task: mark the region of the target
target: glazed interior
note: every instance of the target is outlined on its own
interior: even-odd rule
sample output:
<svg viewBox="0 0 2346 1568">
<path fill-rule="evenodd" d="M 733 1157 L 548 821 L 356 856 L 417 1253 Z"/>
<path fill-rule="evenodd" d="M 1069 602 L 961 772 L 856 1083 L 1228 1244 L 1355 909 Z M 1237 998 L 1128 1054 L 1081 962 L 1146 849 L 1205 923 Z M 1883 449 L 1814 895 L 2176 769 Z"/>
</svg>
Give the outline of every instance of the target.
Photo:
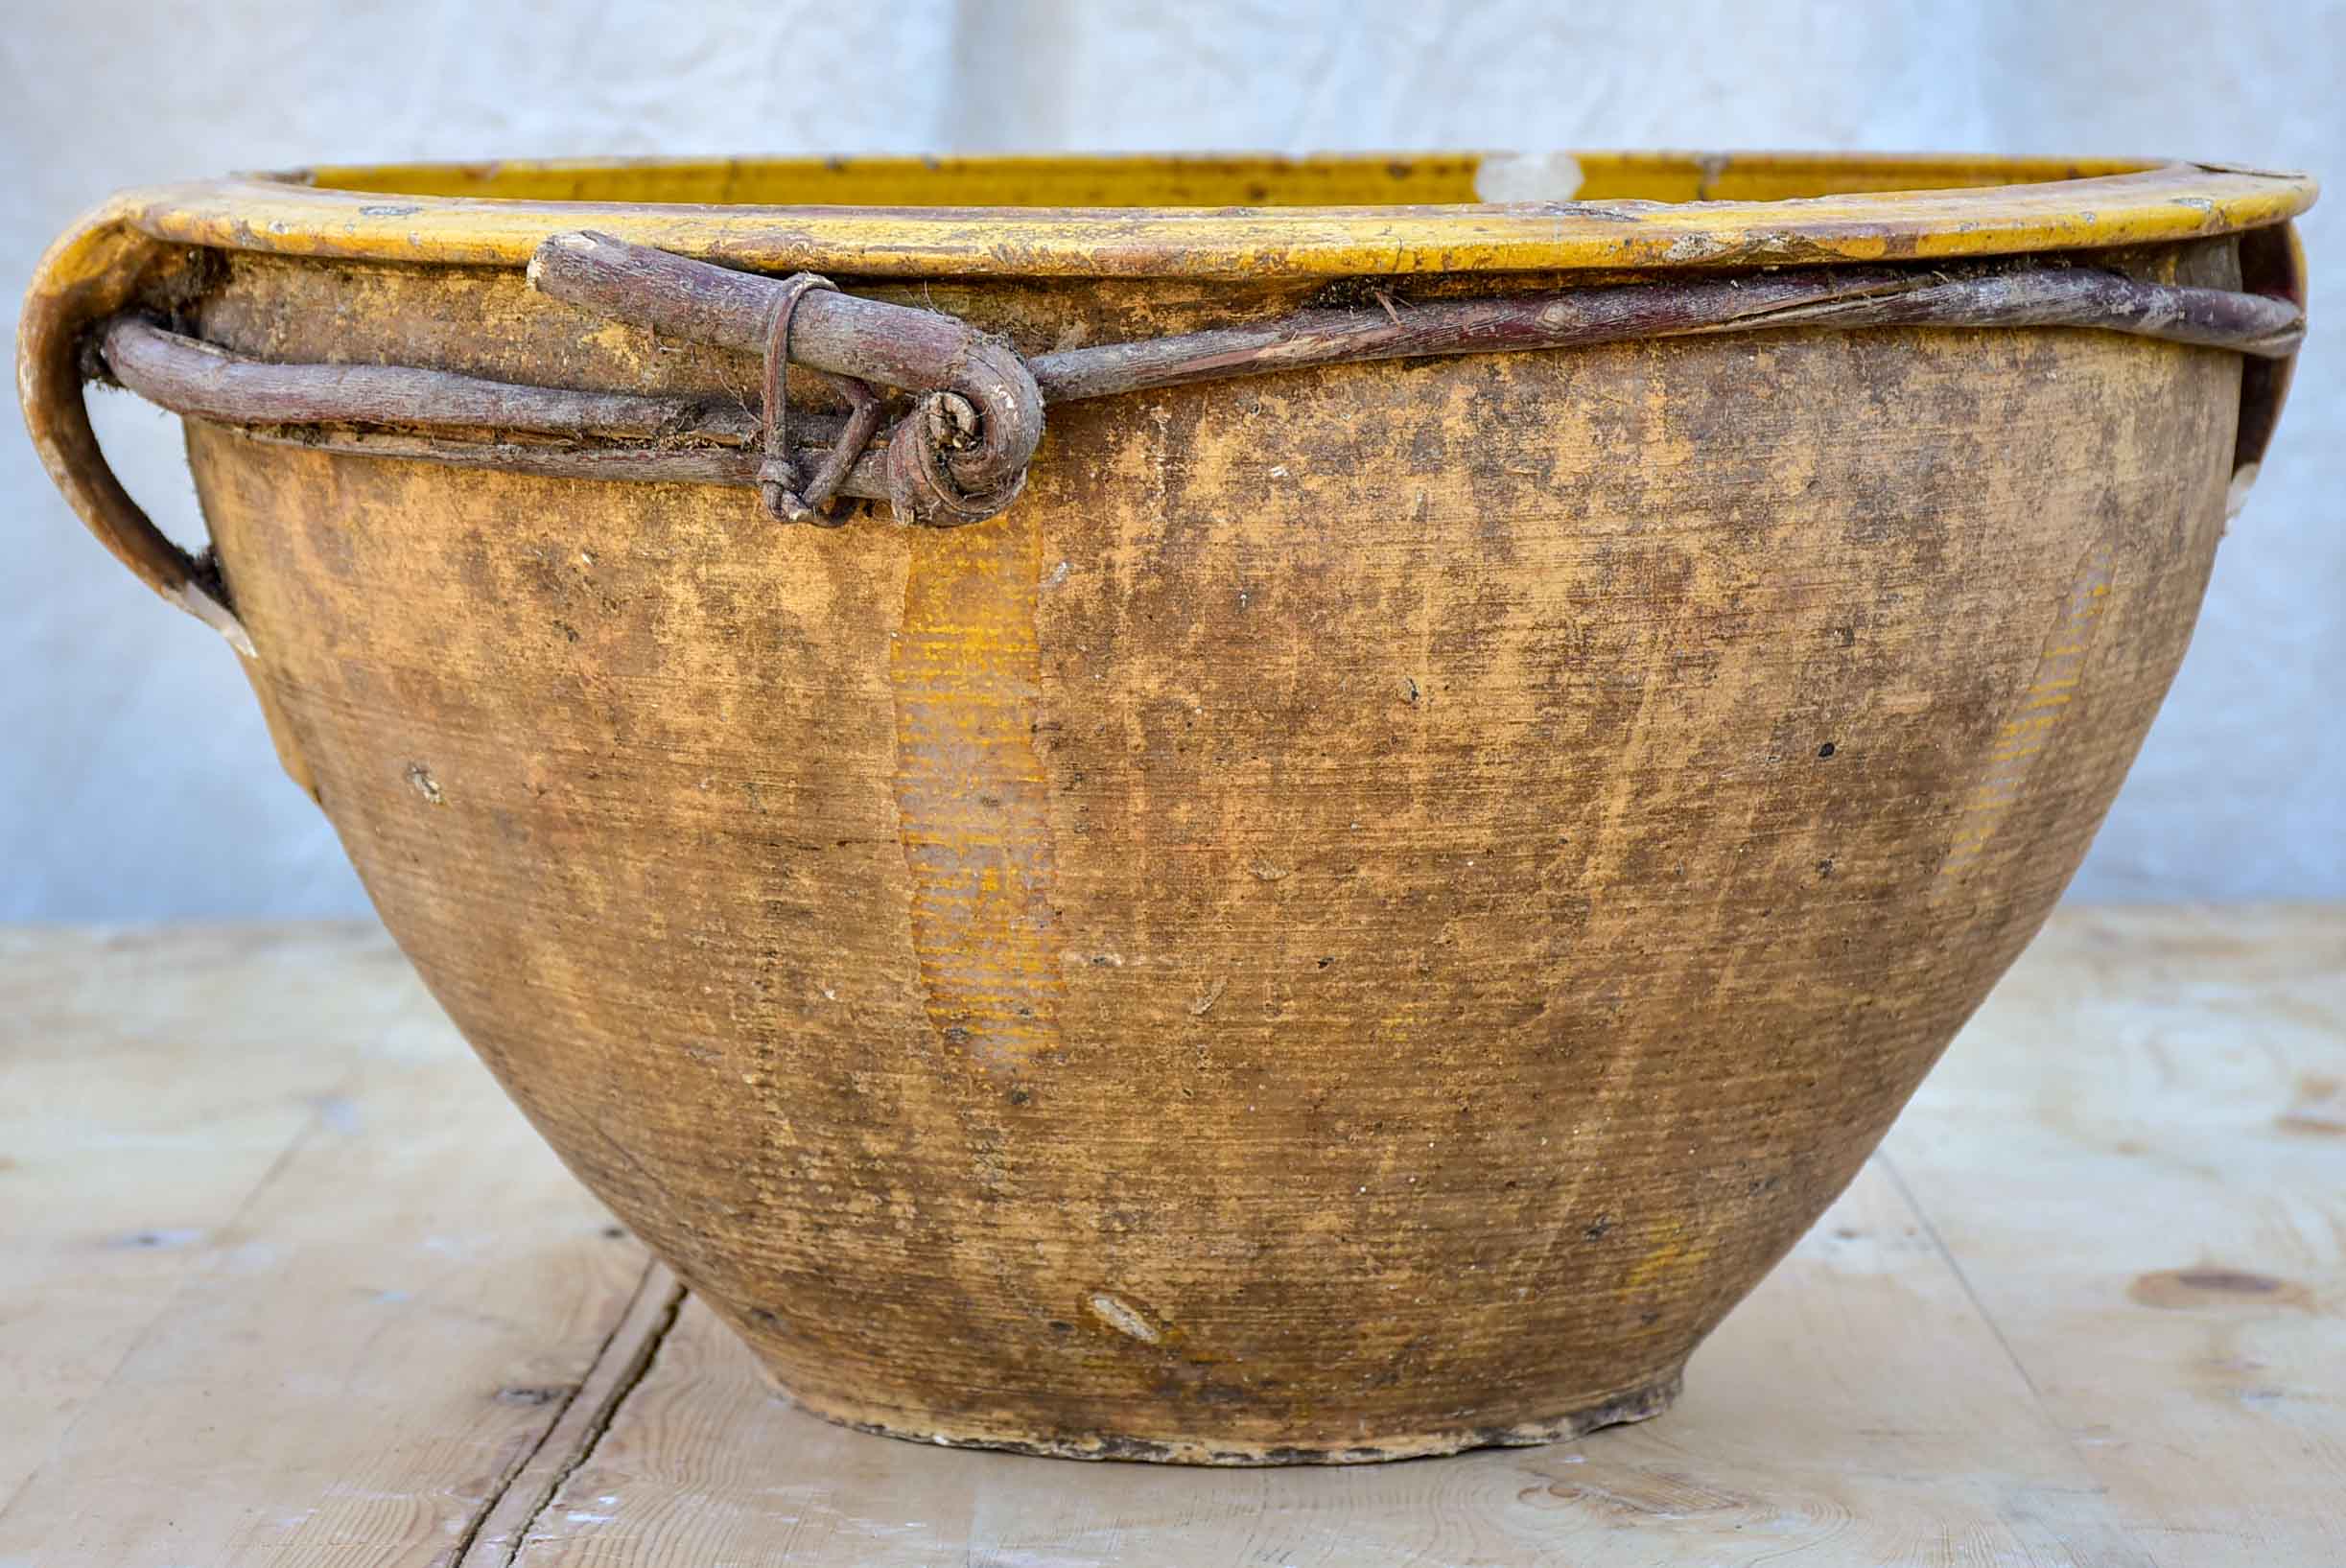
<svg viewBox="0 0 2346 1568">
<path fill-rule="evenodd" d="M 397 195 L 516 199 L 772 205 L 1070 207 L 1155 207 L 1450 205 L 1529 200 L 1765 201 L 1868 193 L 2023 185 L 2135 173 L 2158 166 L 2142 160 L 2071 160 L 1924 154 L 1850 156 L 1786 153 L 1560 152 L 1309 155 L 877 157 L 504 161 L 446 164 L 318 167 L 283 176 L 324 189 Z"/>
<path fill-rule="evenodd" d="M 2276 225 L 2311 205 L 2316 187 L 2306 176 L 2199 163 L 1904 155 L 1593 152 L 1279 157 L 1256 155 L 556 161 L 318 168 L 122 193 L 90 222 L 91 232 L 119 222 L 159 244 L 418 265 L 521 268 L 550 233 L 586 225 L 629 242 L 753 270 L 834 272 L 862 278 L 1170 277 L 1255 281 L 1421 273 L 1677 269 L 1919 261 L 2154 245 Z"/>
</svg>

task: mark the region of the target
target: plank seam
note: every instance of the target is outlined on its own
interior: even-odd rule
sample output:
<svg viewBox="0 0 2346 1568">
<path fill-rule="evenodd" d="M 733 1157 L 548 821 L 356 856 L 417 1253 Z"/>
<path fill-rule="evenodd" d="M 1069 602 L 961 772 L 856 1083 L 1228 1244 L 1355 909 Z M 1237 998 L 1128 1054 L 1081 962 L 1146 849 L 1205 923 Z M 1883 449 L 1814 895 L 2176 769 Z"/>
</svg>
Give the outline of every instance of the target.
<svg viewBox="0 0 2346 1568">
<path fill-rule="evenodd" d="M 642 1379 L 654 1352 L 673 1322 L 683 1292 L 656 1258 L 648 1258 L 634 1289 L 587 1364 L 586 1369 L 537 1437 L 498 1478 L 448 1553 L 435 1560 L 449 1568 L 508 1568 L 526 1544 L 529 1529 L 599 1439 L 619 1406 Z M 576 1436 L 577 1450 L 527 1496 L 521 1519 L 508 1534 L 489 1533 L 489 1526 L 515 1497 L 515 1488 L 539 1468 L 538 1460 L 565 1435 L 574 1410 L 582 1399 L 591 1401 L 583 1429 Z M 629 1330 L 654 1297 L 659 1302 L 647 1330 L 630 1335 Z M 621 1358 L 615 1373 L 606 1371 L 616 1351 Z M 596 1386 L 609 1378 L 610 1388 L 598 1392 Z"/>
<path fill-rule="evenodd" d="M 459 1568 L 511 1568 L 526 1549 L 535 1524 L 557 1500 L 573 1476 L 594 1456 L 622 1406 L 645 1378 L 679 1315 L 687 1291 L 656 1258 L 649 1262 L 624 1311 L 598 1350 L 580 1383 L 538 1440 L 494 1489 L 449 1560 Z M 490 1533 L 488 1527 L 534 1469 L 540 1478 L 522 1501 L 520 1515 L 505 1531 Z M 570 1439 L 571 1452 L 548 1471 L 536 1463 L 571 1428 L 573 1409 L 585 1399 L 584 1418 Z M 646 1316 L 649 1320 L 630 1334 L 630 1327 Z"/>
<path fill-rule="evenodd" d="M 534 1523 L 557 1501 L 572 1476 L 595 1455 L 621 1410 L 648 1373 L 662 1346 L 675 1325 L 687 1293 L 685 1287 L 671 1278 L 668 1284 L 662 1308 L 649 1332 L 639 1343 L 638 1349 L 588 1428 L 575 1454 L 557 1471 L 545 1496 L 517 1533 L 502 1568 L 511 1568 L 526 1546 Z"/>
<path fill-rule="evenodd" d="M 2051 1412 L 2045 1409 L 2044 1397 L 2033 1377 L 1981 1298 L 1967 1275 L 1885 1149 L 1877 1149 L 1873 1157 L 1916 1220 L 1928 1241 L 1950 1269 L 1966 1299 L 2026 1387 L 2042 1414 L 2051 1421 Z"/>
<path fill-rule="evenodd" d="M 2068 1426 L 2059 1418 L 1994 1316 L 1988 1311 L 1963 1267 L 1884 1148 L 1878 1148 L 1872 1157 L 1908 1207 L 1933 1248 L 1945 1262 L 1970 1304 L 2023 1382 L 2041 1419 L 2058 1439 L 2085 1477 L 2093 1483 L 2092 1492 L 2108 1501 L 2109 1486 L 2101 1472 Z M 2142 1537 L 2139 1526 L 2114 1513 L 2108 1514 L 2108 1526 L 2123 1534 L 2125 1544 L 2137 1552 L 2147 1568 L 2164 1568 L 2164 1561 Z"/>
</svg>

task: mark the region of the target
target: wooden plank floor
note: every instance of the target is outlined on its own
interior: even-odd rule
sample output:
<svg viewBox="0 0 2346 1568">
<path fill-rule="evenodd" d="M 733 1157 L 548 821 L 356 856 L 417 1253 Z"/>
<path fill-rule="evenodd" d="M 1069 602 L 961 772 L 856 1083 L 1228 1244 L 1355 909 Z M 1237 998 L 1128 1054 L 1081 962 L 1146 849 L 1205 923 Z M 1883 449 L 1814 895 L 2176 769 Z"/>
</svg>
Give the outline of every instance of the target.
<svg viewBox="0 0 2346 1568">
<path fill-rule="evenodd" d="M 1562 1445 L 1347 1470 L 1199 1471 L 947 1451 L 843 1432 L 799 1414 L 762 1389 L 745 1353 L 577 1188 L 494 1089 L 379 932 L 341 927 L 0 931 L 0 1568 L 94 1564 L 526 1565 L 1073 1564 L 2346 1564 L 2346 909 L 2064 911 L 1972 1025 L 1842 1201 L 1694 1359 L 1683 1402 L 1664 1418 Z"/>
</svg>

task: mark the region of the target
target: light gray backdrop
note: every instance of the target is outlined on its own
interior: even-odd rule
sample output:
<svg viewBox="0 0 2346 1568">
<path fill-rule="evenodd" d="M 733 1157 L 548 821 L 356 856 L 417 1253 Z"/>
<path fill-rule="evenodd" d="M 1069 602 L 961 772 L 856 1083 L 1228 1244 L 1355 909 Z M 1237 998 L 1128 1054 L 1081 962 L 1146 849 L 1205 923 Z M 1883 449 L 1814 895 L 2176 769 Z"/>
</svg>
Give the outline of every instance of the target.
<svg viewBox="0 0 2346 1568">
<path fill-rule="evenodd" d="M 367 4 L 227 0 L 210 5 L 84 3 L 19 9 L 0 41 L 0 294 L 12 315 L 41 246 L 82 209 L 121 185 L 311 162 L 537 155 L 833 151 L 1796 148 L 2170 154 L 2327 173 L 2342 189 L 2307 222 L 2317 323 L 2275 452 L 2223 550 L 2193 655 L 2072 897 L 2137 899 L 2346 896 L 2346 349 L 2319 323 L 2346 299 L 2346 6 L 2187 0 L 1888 0 L 1843 5 L 1383 0 L 1080 4 L 1075 0 L 894 0 L 875 6 L 631 0 L 505 8 L 472 0 Z M 322 915 L 366 907 L 327 827 L 278 770 L 233 658 L 211 633 L 155 602 L 86 538 L 52 492 L 12 418 L 0 433 L 0 498 L 10 514 L 0 589 L 0 919 Z M 118 396 L 100 414 L 117 468 L 168 529 L 200 535 L 172 420 Z"/>
</svg>

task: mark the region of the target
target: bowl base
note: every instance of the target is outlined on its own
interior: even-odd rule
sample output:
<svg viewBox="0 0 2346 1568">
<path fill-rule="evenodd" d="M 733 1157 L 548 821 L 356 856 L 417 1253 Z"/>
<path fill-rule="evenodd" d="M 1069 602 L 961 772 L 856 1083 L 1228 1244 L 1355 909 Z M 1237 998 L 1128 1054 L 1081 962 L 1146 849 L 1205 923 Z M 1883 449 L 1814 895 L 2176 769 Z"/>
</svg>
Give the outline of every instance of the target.
<svg viewBox="0 0 2346 1568">
<path fill-rule="evenodd" d="M 1372 1463 L 1452 1454 L 1482 1447 L 1531 1446 L 1573 1439 L 1605 1427 L 1645 1420 L 1667 1411 L 1682 1390 L 1683 1369 L 1553 1417 L 1501 1426 L 1464 1426 L 1373 1437 L 1344 1445 L 1265 1444 L 1187 1437 L 1159 1438 L 1102 1432 L 1031 1433 L 975 1428 L 958 1423 L 880 1420 L 831 1410 L 775 1382 L 781 1396 L 816 1416 L 856 1431 L 939 1446 L 997 1450 L 1047 1458 L 1232 1467 Z"/>
</svg>

